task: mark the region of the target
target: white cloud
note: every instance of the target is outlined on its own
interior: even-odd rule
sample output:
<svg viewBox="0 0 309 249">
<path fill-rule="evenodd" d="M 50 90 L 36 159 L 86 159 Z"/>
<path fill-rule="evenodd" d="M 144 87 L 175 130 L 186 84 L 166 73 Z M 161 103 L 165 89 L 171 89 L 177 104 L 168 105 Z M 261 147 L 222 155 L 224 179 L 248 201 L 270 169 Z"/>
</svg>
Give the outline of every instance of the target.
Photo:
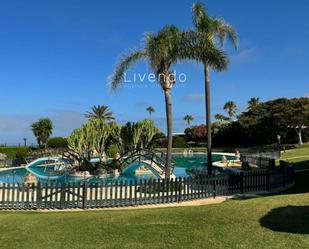
<svg viewBox="0 0 309 249">
<path fill-rule="evenodd" d="M 230 58 L 232 62 L 241 62 L 245 61 L 250 58 L 254 56 L 256 52 L 256 48 L 247 48 L 249 49 L 245 49 L 236 53 L 236 54 L 231 55 Z"/>
<path fill-rule="evenodd" d="M 205 95 L 202 93 L 194 93 L 183 97 L 183 100 L 191 102 L 196 101 L 202 101 L 204 99 Z"/>
<path fill-rule="evenodd" d="M 304 96 L 305 97 L 309 98 L 309 92 L 307 93 L 305 93 Z"/>
</svg>

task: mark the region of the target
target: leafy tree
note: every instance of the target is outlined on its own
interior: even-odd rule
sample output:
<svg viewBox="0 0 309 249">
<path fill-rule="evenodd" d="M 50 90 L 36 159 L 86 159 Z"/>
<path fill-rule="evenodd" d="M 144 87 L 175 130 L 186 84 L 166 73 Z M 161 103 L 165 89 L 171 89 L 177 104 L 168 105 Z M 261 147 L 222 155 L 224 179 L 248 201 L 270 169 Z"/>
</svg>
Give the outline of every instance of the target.
<svg viewBox="0 0 309 249">
<path fill-rule="evenodd" d="M 68 148 L 68 143 L 66 138 L 60 137 L 52 137 L 54 138 L 49 138 L 47 142 L 47 146 L 48 148 L 63 149 Z"/>
<path fill-rule="evenodd" d="M 236 116 L 236 112 L 237 108 L 236 103 L 233 101 L 229 101 L 227 102 L 226 102 L 223 108 L 227 113 L 230 119 L 231 119 Z"/>
<path fill-rule="evenodd" d="M 32 128 L 33 133 L 36 138 L 39 145 L 40 146 L 44 145 L 45 147 L 49 138 L 52 134 L 53 126 L 52 121 L 48 118 L 41 118 L 36 122 L 31 125 L 31 130 Z"/>
<path fill-rule="evenodd" d="M 91 109 L 91 111 L 86 113 L 85 115 L 88 120 L 97 119 L 101 120 L 105 122 L 110 122 L 114 120 L 113 113 L 110 111 L 108 106 L 102 105 L 103 106 L 99 105 L 97 106 L 93 106 Z"/>
<path fill-rule="evenodd" d="M 152 116 L 151 118 L 153 112 L 155 112 L 155 109 L 151 106 L 147 107 L 146 109 L 149 114 L 149 119 L 152 120 Z"/>
<path fill-rule="evenodd" d="M 189 128 L 191 122 L 194 120 L 193 116 L 189 115 L 185 115 L 183 119 L 183 120 L 187 122 Z"/>
<path fill-rule="evenodd" d="M 261 103 L 256 107 L 240 114 L 238 120 L 240 124 L 246 131 L 248 141 L 251 141 L 251 144 L 268 144 L 275 143 L 277 135 L 280 134 L 283 141 L 294 141 L 288 137 L 292 135 L 291 130 L 296 131 L 299 143 L 301 143 L 302 133 L 308 125 L 308 110 L 309 106 L 308 102 L 308 98 L 290 99 L 284 98 L 280 98 Z"/>
<path fill-rule="evenodd" d="M 289 111 L 289 117 L 288 121 L 289 123 L 289 127 L 293 128 L 297 132 L 298 138 L 298 144 L 303 144 L 302 137 L 302 131 L 308 128 L 309 122 L 309 98 L 301 98 L 297 99 L 295 98 L 291 100 L 291 107 Z"/>
<path fill-rule="evenodd" d="M 247 110 L 251 110 L 255 108 L 257 108 L 257 107 L 260 103 L 260 98 L 256 97 L 252 97 L 248 102 L 248 105 Z"/>
<path fill-rule="evenodd" d="M 202 124 L 200 125 L 194 126 L 185 130 L 186 138 L 187 141 L 194 141 L 198 143 L 204 142 L 206 138 L 207 134 L 207 129 L 206 125 Z"/>
</svg>

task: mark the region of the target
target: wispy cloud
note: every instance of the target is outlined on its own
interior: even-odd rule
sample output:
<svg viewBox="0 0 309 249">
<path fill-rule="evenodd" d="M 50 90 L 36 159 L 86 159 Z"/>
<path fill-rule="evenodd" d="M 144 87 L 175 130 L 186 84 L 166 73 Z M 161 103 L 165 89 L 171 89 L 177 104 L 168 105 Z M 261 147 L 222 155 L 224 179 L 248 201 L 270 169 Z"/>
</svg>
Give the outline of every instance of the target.
<svg viewBox="0 0 309 249">
<path fill-rule="evenodd" d="M 254 48 L 250 48 L 242 50 L 236 53 L 231 55 L 230 58 L 232 62 L 242 62 L 247 60 L 251 58 L 255 55 L 257 50 L 253 47 Z"/>
<path fill-rule="evenodd" d="M 134 104 L 136 107 L 142 108 L 145 108 L 151 105 L 146 101 L 139 101 Z"/>
<path fill-rule="evenodd" d="M 55 110 L 49 110 L 48 115 L 32 115 L 4 114 L 0 114 L 0 143 L 19 143 L 24 137 L 29 139 L 27 140 L 34 143 L 35 139 L 31 130 L 30 125 L 38 119 L 42 117 L 50 117 L 53 122 L 54 128 L 53 132 L 53 136 L 66 136 L 70 134 L 72 130 L 81 126 L 86 120 L 83 113 L 73 111 L 69 110 L 63 110 L 57 109 Z"/>
<path fill-rule="evenodd" d="M 205 95 L 202 93 L 194 93 L 187 95 L 183 97 L 183 100 L 186 101 L 190 102 L 201 101 L 204 99 Z"/>
<path fill-rule="evenodd" d="M 309 98 L 309 92 L 307 93 L 305 93 L 304 96 L 305 97 Z"/>
</svg>

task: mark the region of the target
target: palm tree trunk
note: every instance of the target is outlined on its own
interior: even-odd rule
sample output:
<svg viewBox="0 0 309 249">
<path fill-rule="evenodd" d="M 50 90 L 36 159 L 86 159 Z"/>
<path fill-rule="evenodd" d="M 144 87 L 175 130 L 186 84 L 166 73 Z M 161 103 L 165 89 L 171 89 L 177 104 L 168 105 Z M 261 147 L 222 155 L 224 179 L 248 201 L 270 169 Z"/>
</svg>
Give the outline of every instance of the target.
<svg viewBox="0 0 309 249">
<path fill-rule="evenodd" d="M 204 66 L 205 86 L 205 98 L 206 116 L 207 136 L 207 153 L 208 175 L 212 175 L 212 140 L 211 121 L 211 117 L 210 104 L 211 106 L 210 99 L 210 82 L 209 71 L 209 67 L 207 63 L 205 63 Z"/>
<path fill-rule="evenodd" d="M 303 144 L 302 140 L 302 136 L 301 129 L 299 129 L 298 134 L 298 139 L 299 143 L 298 141 L 299 145 L 301 145 Z"/>
<path fill-rule="evenodd" d="M 166 168 L 165 177 L 166 179 L 170 178 L 171 173 L 172 153 L 172 143 L 173 135 L 172 137 L 173 127 L 172 107 L 170 89 L 166 89 L 164 90 L 166 109 L 167 129 L 167 134 L 168 142 L 167 149 Z"/>
</svg>

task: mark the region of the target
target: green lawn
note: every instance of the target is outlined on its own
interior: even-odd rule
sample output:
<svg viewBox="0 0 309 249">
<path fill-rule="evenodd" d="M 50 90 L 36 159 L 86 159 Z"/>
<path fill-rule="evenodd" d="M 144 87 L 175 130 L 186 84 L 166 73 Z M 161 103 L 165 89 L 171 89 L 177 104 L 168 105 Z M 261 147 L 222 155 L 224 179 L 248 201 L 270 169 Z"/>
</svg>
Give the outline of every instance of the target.
<svg viewBox="0 0 309 249">
<path fill-rule="evenodd" d="M 282 154 L 282 158 L 293 162 L 296 168 L 296 170 L 303 169 L 309 169 L 309 144 L 305 144 L 303 145 L 298 147 L 294 149 L 287 150 L 286 152 Z"/>
<path fill-rule="evenodd" d="M 229 248 L 259 249 L 309 248 L 309 171 L 296 173 L 296 185 L 291 189 L 282 193 L 252 198 L 239 198 L 215 205 L 195 207 L 182 207 L 176 208 L 117 211 L 109 211 L 41 212 L 0 212 L 0 248 L 79 248 L 83 249 L 90 248 Z M 308 163 L 309 145 L 305 145 L 294 150 L 289 150 L 284 154 L 284 158 L 298 158 L 292 160 L 296 163 L 296 167 L 305 167 Z"/>
<path fill-rule="evenodd" d="M 267 248 L 309 248 L 309 183 L 308 185 L 309 172 L 297 173 L 297 185 L 287 192 L 274 195 L 248 199 L 229 200 L 221 204 L 207 206 L 121 211 L 103 211 L 67 212 L 0 212 L 0 248 L 135 248 L 245 248 Z"/>
</svg>

